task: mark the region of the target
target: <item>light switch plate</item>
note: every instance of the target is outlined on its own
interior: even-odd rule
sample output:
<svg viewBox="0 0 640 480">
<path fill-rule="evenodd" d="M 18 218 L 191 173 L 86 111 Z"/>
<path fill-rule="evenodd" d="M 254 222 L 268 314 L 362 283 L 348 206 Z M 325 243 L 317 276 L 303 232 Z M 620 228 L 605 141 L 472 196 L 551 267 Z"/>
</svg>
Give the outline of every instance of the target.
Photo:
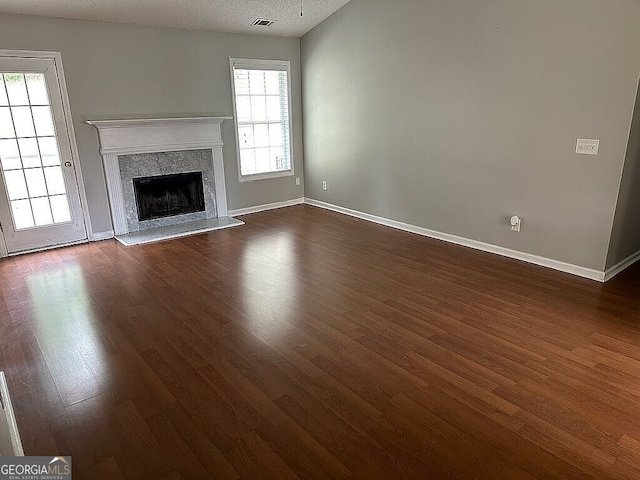
<svg viewBox="0 0 640 480">
<path fill-rule="evenodd" d="M 594 139 L 578 139 L 576 146 L 576 154 L 591 155 L 598 155 L 599 147 L 600 140 Z"/>
</svg>

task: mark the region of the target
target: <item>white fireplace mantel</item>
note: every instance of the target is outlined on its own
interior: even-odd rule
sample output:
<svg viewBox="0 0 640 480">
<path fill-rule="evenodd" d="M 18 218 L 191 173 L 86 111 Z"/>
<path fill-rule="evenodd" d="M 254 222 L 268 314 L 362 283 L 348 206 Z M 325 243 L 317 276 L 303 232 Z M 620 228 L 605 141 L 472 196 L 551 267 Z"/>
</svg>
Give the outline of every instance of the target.
<svg viewBox="0 0 640 480">
<path fill-rule="evenodd" d="M 198 117 L 108 120 L 93 120 L 85 122 L 98 130 L 100 145 L 100 151 L 102 155 L 115 235 L 122 235 L 128 233 L 118 156 L 123 155 L 191 150 L 211 149 L 213 154 L 213 167 L 214 171 L 217 213 L 218 217 L 227 216 L 227 203 L 222 146 L 221 123 L 232 118 L 228 116 L 219 117 Z"/>
</svg>

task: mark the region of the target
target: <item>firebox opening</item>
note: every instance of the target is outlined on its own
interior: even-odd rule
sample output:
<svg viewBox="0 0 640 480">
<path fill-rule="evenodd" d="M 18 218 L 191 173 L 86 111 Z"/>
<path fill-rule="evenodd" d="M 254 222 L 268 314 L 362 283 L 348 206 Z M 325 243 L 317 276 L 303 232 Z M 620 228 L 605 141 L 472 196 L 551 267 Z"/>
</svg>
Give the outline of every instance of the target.
<svg viewBox="0 0 640 480">
<path fill-rule="evenodd" d="M 134 178 L 133 182 L 139 221 L 148 220 L 196 212 L 205 211 L 205 204 L 202 177 L 202 172 L 190 172 L 177 174 L 138 178 Z"/>
</svg>

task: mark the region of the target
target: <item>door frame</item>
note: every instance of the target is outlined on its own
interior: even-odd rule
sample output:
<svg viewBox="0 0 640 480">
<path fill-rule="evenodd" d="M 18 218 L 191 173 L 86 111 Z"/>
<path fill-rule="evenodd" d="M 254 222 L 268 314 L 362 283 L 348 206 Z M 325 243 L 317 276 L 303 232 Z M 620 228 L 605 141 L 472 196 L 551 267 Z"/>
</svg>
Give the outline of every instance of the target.
<svg viewBox="0 0 640 480">
<path fill-rule="evenodd" d="M 5 241 L 3 232 L 2 232 L 0 228 L 0 258 L 7 257 L 8 255 L 8 250 Z"/>
<path fill-rule="evenodd" d="M 70 146 L 72 159 L 75 171 L 75 177 L 78 188 L 80 199 L 80 203 L 83 213 L 83 219 L 87 236 L 87 241 L 92 241 L 94 237 L 89 215 L 87 198 L 80 164 L 75 132 L 73 123 L 62 61 L 62 57 L 61 52 L 18 50 L 10 50 L 0 49 L 0 57 L 6 57 L 32 59 L 52 59 L 54 63 L 62 100 L 63 113 L 65 118 L 66 130 Z M 9 256 L 4 238 L 4 234 L 0 234 L 0 258 Z"/>
</svg>

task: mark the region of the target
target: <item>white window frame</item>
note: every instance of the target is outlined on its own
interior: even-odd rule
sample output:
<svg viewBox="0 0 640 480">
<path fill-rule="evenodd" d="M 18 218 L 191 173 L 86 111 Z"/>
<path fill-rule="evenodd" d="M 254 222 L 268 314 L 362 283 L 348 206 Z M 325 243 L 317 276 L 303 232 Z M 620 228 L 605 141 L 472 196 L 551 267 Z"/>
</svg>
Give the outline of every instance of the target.
<svg viewBox="0 0 640 480">
<path fill-rule="evenodd" d="M 251 59 L 238 58 L 230 57 L 230 71 L 235 130 L 237 157 L 238 177 L 240 183 L 249 182 L 257 180 L 285 177 L 294 175 L 293 135 L 292 95 L 291 88 L 291 74 L 290 61 L 286 60 L 273 60 Z M 242 175 L 240 150 L 239 127 L 238 117 L 236 105 L 235 81 L 234 68 L 243 69 L 266 69 L 287 71 L 287 77 L 288 112 L 289 122 L 289 149 L 290 169 L 284 171 L 247 175 Z"/>
</svg>

